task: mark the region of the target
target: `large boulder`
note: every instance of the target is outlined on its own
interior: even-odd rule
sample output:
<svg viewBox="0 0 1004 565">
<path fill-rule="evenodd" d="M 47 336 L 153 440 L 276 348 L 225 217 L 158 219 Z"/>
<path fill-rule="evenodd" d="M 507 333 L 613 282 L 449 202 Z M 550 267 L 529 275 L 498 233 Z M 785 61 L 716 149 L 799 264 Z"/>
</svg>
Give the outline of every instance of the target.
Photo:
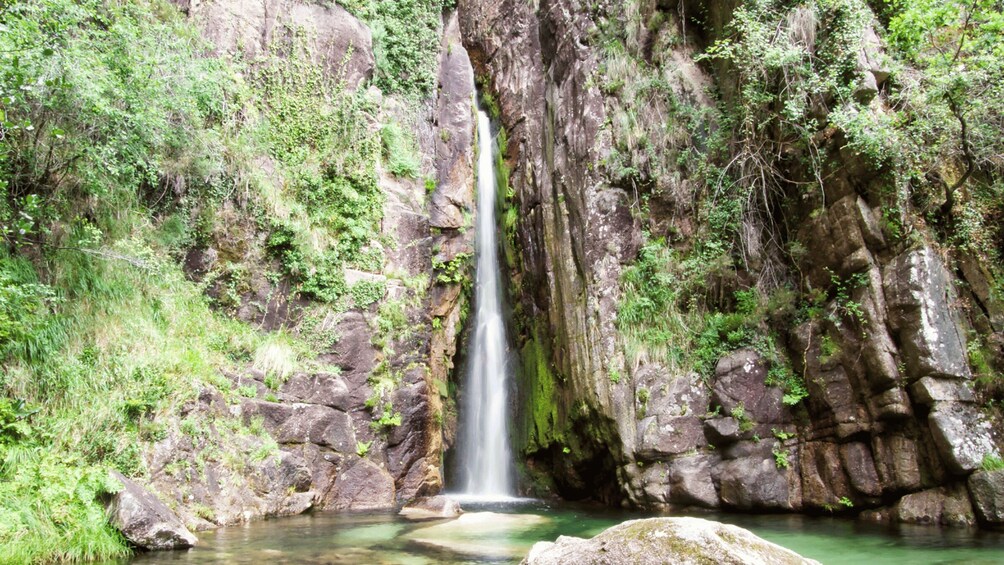
<svg viewBox="0 0 1004 565">
<path fill-rule="evenodd" d="M 942 459 L 951 472 L 963 475 L 980 467 L 984 456 L 997 454 L 991 434 L 991 423 L 974 403 L 938 402 L 928 417 L 932 438 Z"/>
<path fill-rule="evenodd" d="M 782 401 L 783 392 L 780 388 L 767 386 L 767 366 L 761 355 L 751 349 L 741 349 L 720 359 L 716 366 L 711 398 L 712 406 L 720 405 L 725 413 L 735 416 L 739 413 L 753 422 L 767 424 L 785 423 L 791 418 Z"/>
<path fill-rule="evenodd" d="M 789 468 L 779 467 L 768 441 L 758 444 L 740 444 L 736 454 L 740 457 L 723 461 L 718 466 L 719 493 L 724 506 L 745 510 L 798 510 L 802 506 L 800 476 L 798 468 L 799 455 L 797 451 L 789 450 Z"/>
<path fill-rule="evenodd" d="M 704 563 L 752 565 L 761 564 L 805 564 L 818 562 L 806 559 L 789 550 L 760 538 L 742 528 L 697 518 L 652 518 L 641 520 L 632 520 L 610 528 L 589 540 L 564 536 L 559 537 L 556 542 L 542 542 L 535 544 L 526 558 L 521 562 L 525 565 L 601 564 L 630 563 L 639 565 L 650 564 L 693 564 Z"/>
<path fill-rule="evenodd" d="M 185 526 L 175 513 L 146 489 L 116 471 L 112 471 L 112 477 L 123 485 L 123 489 L 111 497 L 108 507 L 111 523 L 120 530 L 125 538 L 136 547 L 147 550 L 163 550 L 189 548 L 195 545 L 198 540 Z"/>
<path fill-rule="evenodd" d="M 710 455 L 697 455 L 688 457 L 682 457 L 674 460 L 669 464 L 668 476 L 670 487 L 670 502 L 682 505 L 715 508 L 719 506 L 719 498 L 713 482 L 711 471 L 714 457 Z"/>
<path fill-rule="evenodd" d="M 899 522 L 936 525 L 967 526 L 975 526 L 975 518 L 966 489 L 960 486 L 956 487 L 941 487 L 910 494 L 902 497 L 893 509 L 893 515 Z"/>
<path fill-rule="evenodd" d="M 684 376 L 670 377 L 660 370 L 650 366 L 649 370 L 640 371 L 635 379 L 635 397 L 638 404 L 636 410 L 640 419 L 636 427 L 637 446 L 636 453 L 642 460 L 658 460 L 670 455 L 685 453 L 704 446 L 708 443 L 704 433 L 703 424 L 700 418 L 707 410 L 707 394 L 705 386 L 697 374 Z"/>
<path fill-rule="evenodd" d="M 241 404 L 241 413 L 246 420 L 261 416 L 265 427 L 279 444 L 312 443 L 329 447 L 341 453 L 352 453 L 356 448 L 356 439 L 351 419 L 346 413 L 322 405 L 276 403 L 249 399 Z"/>
<path fill-rule="evenodd" d="M 1004 526 L 1004 468 L 993 471 L 979 471 L 971 475 L 968 481 L 969 492 L 978 517 L 985 523 L 997 527 Z"/>
</svg>

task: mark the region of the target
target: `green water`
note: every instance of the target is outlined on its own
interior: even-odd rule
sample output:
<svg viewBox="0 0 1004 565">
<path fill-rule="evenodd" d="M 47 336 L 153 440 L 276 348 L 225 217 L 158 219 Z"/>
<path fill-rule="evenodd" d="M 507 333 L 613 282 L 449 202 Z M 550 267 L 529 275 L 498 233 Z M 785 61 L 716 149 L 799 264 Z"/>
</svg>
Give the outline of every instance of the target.
<svg viewBox="0 0 1004 565">
<path fill-rule="evenodd" d="M 505 563 L 518 562 L 534 542 L 554 539 L 561 534 L 588 537 L 627 519 L 652 516 L 584 506 L 532 503 L 500 508 L 468 508 L 469 527 L 457 522 L 409 522 L 391 513 L 323 513 L 257 522 L 200 533 L 200 545 L 193 550 L 140 555 L 127 562 L 132 564 L 173 563 L 201 564 L 205 563 L 326 564 L 423 564 Z M 929 527 L 885 527 L 837 518 L 820 518 L 789 515 L 769 515 L 699 514 L 704 517 L 745 527 L 758 535 L 825 564 L 974 564 L 1004 563 L 1004 534 L 999 533 Z M 504 515 L 474 515 L 483 510 Z"/>
</svg>

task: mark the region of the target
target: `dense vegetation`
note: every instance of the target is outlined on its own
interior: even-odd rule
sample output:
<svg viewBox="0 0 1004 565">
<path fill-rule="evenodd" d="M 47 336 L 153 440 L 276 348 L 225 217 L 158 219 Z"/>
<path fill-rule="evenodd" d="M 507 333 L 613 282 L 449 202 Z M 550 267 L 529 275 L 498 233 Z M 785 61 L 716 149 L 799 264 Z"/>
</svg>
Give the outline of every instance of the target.
<svg viewBox="0 0 1004 565">
<path fill-rule="evenodd" d="M 226 315 L 238 307 L 257 270 L 273 284 L 287 280 L 296 292 L 337 309 L 370 305 L 385 296 L 382 283 L 346 284 L 342 266 L 380 273 L 384 260 L 379 229 L 384 199 L 377 185 L 380 167 L 400 176 L 416 177 L 420 170 L 410 130 L 393 121 L 381 125 L 380 108 L 360 89 L 357 94 L 310 63 L 298 30 L 278 34 L 266 57 L 216 59 L 193 26 L 166 0 L 41 0 L 0 4 L 0 336 L 0 563 L 101 558 L 128 553 L 124 540 L 108 525 L 98 497 L 119 487 L 107 478 L 109 467 L 134 477 L 145 474 L 143 448 L 180 424 L 169 416 L 206 385 L 216 387 L 234 402 L 243 393 L 222 373 L 255 365 L 278 379 L 311 361 L 321 331 L 302 339 L 285 331 L 267 335 Z M 420 96 L 431 91 L 441 5 L 437 2 L 377 2 L 355 7 L 379 25 L 377 83 L 387 95 Z M 212 244 L 221 250 L 221 266 L 195 283 L 184 275 L 180 262 L 187 250 Z M 262 460 L 269 443 L 251 453 L 235 441 L 219 446 L 236 460 Z M 260 427 L 233 421 L 232 433 L 266 437 Z M 409 32 L 416 18 L 424 23 L 420 34 Z"/>
</svg>

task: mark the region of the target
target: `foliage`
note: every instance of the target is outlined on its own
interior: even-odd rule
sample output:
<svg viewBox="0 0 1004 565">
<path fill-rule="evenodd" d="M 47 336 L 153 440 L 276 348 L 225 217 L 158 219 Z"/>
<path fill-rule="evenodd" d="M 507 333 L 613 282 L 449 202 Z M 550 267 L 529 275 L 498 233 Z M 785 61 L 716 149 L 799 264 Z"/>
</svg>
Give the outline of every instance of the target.
<svg viewBox="0 0 1004 565">
<path fill-rule="evenodd" d="M 383 298 L 386 292 L 386 281 L 359 281 L 350 288 L 350 294 L 352 295 L 354 303 L 358 308 L 365 308 L 377 302 Z"/>
<path fill-rule="evenodd" d="M 356 444 L 356 454 L 360 457 L 365 457 L 369 451 L 372 445 L 373 441 L 364 442 L 358 441 Z"/>
<path fill-rule="evenodd" d="M 985 454 L 981 463 L 981 468 L 986 471 L 995 471 L 1004 469 L 1004 458 L 993 454 Z"/>
<path fill-rule="evenodd" d="M 774 437 L 783 442 L 796 437 L 795 433 L 786 432 L 782 430 L 776 428 L 772 428 L 771 430 Z"/>
<path fill-rule="evenodd" d="M 729 108 L 723 119 L 723 133 L 727 134 L 723 162 L 729 163 L 711 175 L 716 193 L 739 195 L 745 216 L 772 233 L 772 240 L 779 240 L 771 211 L 784 197 L 789 182 L 783 171 L 786 163 L 775 155 L 800 154 L 817 181 L 804 187 L 807 192 L 822 190 L 823 157 L 816 133 L 827 125 L 826 116 L 864 116 L 860 102 L 853 97 L 859 78 L 855 72 L 865 30 L 872 16 L 863 0 L 828 0 L 795 5 L 779 0 L 746 0 L 737 7 L 723 37 L 708 48 L 702 59 L 718 63 L 730 75 L 722 84 Z M 872 153 L 880 162 L 894 151 L 896 137 L 879 137 L 882 145 Z M 854 133 L 867 130 L 844 128 L 852 144 L 859 142 Z M 821 116 L 817 108 L 834 108 L 838 111 Z"/>
<path fill-rule="evenodd" d="M 436 281 L 445 284 L 470 284 L 469 266 L 470 262 L 473 257 L 471 253 L 462 252 L 456 254 L 453 258 L 445 262 L 434 257 L 432 261 L 433 270 L 436 274 Z"/>
<path fill-rule="evenodd" d="M 787 469 L 790 465 L 789 458 L 790 452 L 786 449 L 783 450 L 776 448 L 772 451 L 775 461 L 776 467 L 779 469 Z"/>
<path fill-rule="evenodd" d="M 371 423 L 371 427 L 377 431 L 387 431 L 388 428 L 399 427 L 402 422 L 402 416 L 400 412 L 395 412 L 390 402 L 383 403 L 383 405 L 379 415 L 374 422 Z"/>
<path fill-rule="evenodd" d="M 266 140 L 271 153 L 283 166 L 296 205 L 285 213 L 288 219 L 270 218 L 267 226 L 271 231 L 267 247 L 271 254 L 280 259 L 287 274 L 302 282 L 302 290 L 312 298 L 333 302 L 345 293 L 341 270 L 343 262 L 370 261 L 365 250 L 378 235 L 384 197 L 378 187 L 377 166 L 381 153 L 380 136 L 370 128 L 374 108 L 362 93 L 349 91 L 343 82 L 331 78 L 311 61 L 303 35 L 293 30 L 272 46 L 271 56 L 255 67 L 254 85 L 265 94 L 258 103 L 268 122 Z M 318 231 L 328 236 L 321 247 L 316 245 Z"/>
<path fill-rule="evenodd" d="M 29 439 L 31 435 L 31 429 L 28 418 L 40 409 L 27 409 L 24 399 L 16 399 L 0 398 L 0 444 L 12 444 Z"/>
<path fill-rule="evenodd" d="M 622 377 L 620 371 L 615 368 L 608 370 L 608 375 L 609 381 L 613 384 L 619 384 Z"/>
<path fill-rule="evenodd" d="M 97 502 L 102 495 L 119 491 L 122 486 L 111 479 L 106 468 L 84 465 L 81 461 L 61 460 L 37 448 L 0 446 L 0 455 L 3 459 L 3 469 L 0 473 L 0 542 L 5 550 L 0 555 L 0 563 L 9 564 L 40 562 L 90 560 L 128 555 L 128 550 L 120 534 L 108 524 L 103 505 Z"/>
<path fill-rule="evenodd" d="M 737 349 L 751 346 L 771 363 L 766 384 L 784 388 L 786 404 L 794 405 L 807 396 L 804 382 L 792 372 L 774 337 L 767 331 L 770 304 L 754 289 L 734 291 L 729 310 L 713 308 L 706 284 L 716 266 L 705 258 L 721 253 L 723 242 L 712 238 L 703 242 L 684 261 L 660 239 L 645 241 L 634 264 L 623 269 L 621 283 L 623 292 L 618 308 L 618 328 L 627 339 L 628 353 L 636 356 L 634 363 L 640 363 L 643 356 L 650 356 L 669 367 L 695 371 L 703 377 L 710 377 L 719 359 Z M 727 230 L 728 220 L 719 219 L 720 230 Z"/>
<path fill-rule="evenodd" d="M 740 402 L 740 403 L 733 407 L 730 412 L 731 416 L 736 419 L 739 424 L 739 430 L 744 433 L 752 430 L 755 424 L 746 412 L 744 404 Z"/>
<path fill-rule="evenodd" d="M 377 66 L 375 82 L 385 92 L 421 96 L 427 96 L 433 92 L 436 79 L 435 72 L 439 50 L 439 39 L 441 12 L 453 5 L 453 0 L 399 0 L 389 1 L 371 0 L 369 9 L 360 10 L 373 31 L 374 50 Z"/>
<path fill-rule="evenodd" d="M 410 131 L 402 127 L 395 122 L 389 122 L 380 129 L 380 136 L 382 141 L 383 153 L 389 171 L 397 177 L 417 178 L 419 173 L 420 161 L 414 146 L 415 142 L 410 137 Z"/>
<path fill-rule="evenodd" d="M 0 361 L 12 356 L 30 362 L 40 361 L 66 339 L 62 320 L 49 314 L 60 303 L 54 288 L 39 283 L 34 268 L 24 259 L 9 256 L 6 252 L 0 250 Z"/>
<path fill-rule="evenodd" d="M 100 197 L 104 202 L 127 204 L 139 194 L 160 192 L 160 166 L 167 160 L 184 165 L 176 172 L 202 178 L 195 188 L 211 191 L 221 179 L 220 153 L 214 150 L 218 141 L 203 125 L 221 121 L 224 100 L 239 88 L 217 59 L 199 57 L 199 48 L 190 29 L 178 17 L 161 19 L 153 14 L 148 1 L 107 5 L 99 0 L 76 1 L 48 0 L 10 5 L 3 14 L 4 30 L 2 38 L 4 108 L 3 142 L 5 190 L 4 232 L 7 240 L 23 242 L 55 214 L 70 214 L 63 196 Z M 32 197 L 41 200 L 45 214 L 30 214 L 36 227 L 12 229 L 9 219 L 19 216 Z M 99 229 L 114 232 L 116 227 L 97 216 Z"/>
<path fill-rule="evenodd" d="M 103 559 L 128 553 L 124 540 L 108 526 L 99 495 L 116 488 L 104 482 L 110 467 L 132 476 L 146 472 L 141 445 L 166 437 L 164 418 L 201 388 L 215 387 L 236 395 L 220 371 L 257 360 L 279 375 L 289 370 L 289 358 L 270 353 L 253 329 L 212 312 L 201 288 L 187 279 L 172 256 L 189 244 L 211 237 L 216 206 L 242 188 L 240 201 L 266 216 L 277 211 L 250 168 L 248 154 L 256 152 L 286 157 L 278 148 L 304 142 L 315 157 L 322 147 L 339 156 L 320 167 L 332 180 L 374 177 L 380 147 L 357 106 L 350 107 L 353 130 L 337 112 L 319 112 L 331 137 L 369 151 L 369 162 L 337 149 L 337 143 L 310 140 L 301 123 L 269 119 L 268 113 L 289 109 L 272 97 L 249 103 L 251 89 L 243 77 L 266 80 L 239 67 L 242 62 L 213 58 L 195 30 L 171 6 L 160 1 L 44 0 L 4 4 L 0 14 L 0 226 L 4 241 L 0 256 L 0 477 L 0 542 L 3 562 Z M 311 274 L 304 215 L 292 214 L 290 245 L 280 246 L 307 278 Z M 354 251 L 353 239 L 369 242 L 369 234 L 350 233 L 353 226 L 324 218 L 324 227 L 336 231 L 341 250 Z M 259 442 L 251 459 L 268 456 L 275 449 Z M 368 146 L 347 134 L 360 131 L 373 140 Z"/>
</svg>

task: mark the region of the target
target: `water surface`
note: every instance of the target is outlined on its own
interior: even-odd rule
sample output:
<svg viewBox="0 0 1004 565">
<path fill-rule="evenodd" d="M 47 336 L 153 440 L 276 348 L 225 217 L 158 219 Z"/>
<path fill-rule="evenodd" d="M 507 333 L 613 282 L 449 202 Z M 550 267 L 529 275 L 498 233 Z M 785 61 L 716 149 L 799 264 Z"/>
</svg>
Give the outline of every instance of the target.
<svg viewBox="0 0 1004 565">
<path fill-rule="evenodd" d="M 472 531 L 450 526 L 433 530 L 421 530 L 447 522 L 410 522 L 390 513 L 321 513 L 263 521 L 199 533 L 200 545 L 192 550 L 141 555 L 123 563 L 145 564 L 160 563 L 203 564 L 207 563 L 328 564 L 434 564 L 517 563 L 535 542 L 545 540 L 552 541 L 560 535 L 589 537 L 627 519 L 654 516 L 588 506 L 518 502 L 481 508 L 468 505 L 468 516 L 483 510 L 505 515 L 504 520 L 490 515 L 480 521 L 475 517 Z M 979 564 L 1004 563 L 1004 534 L 974 530 L 913 526 L 886 527 L 840 518 L 775 515 L 692 514 L 744 527 L 760 536 L 828 565 L 855 564 Z M 453 550 L 432 546 L 430 542 L 452 546 Z"/>
</svg>

